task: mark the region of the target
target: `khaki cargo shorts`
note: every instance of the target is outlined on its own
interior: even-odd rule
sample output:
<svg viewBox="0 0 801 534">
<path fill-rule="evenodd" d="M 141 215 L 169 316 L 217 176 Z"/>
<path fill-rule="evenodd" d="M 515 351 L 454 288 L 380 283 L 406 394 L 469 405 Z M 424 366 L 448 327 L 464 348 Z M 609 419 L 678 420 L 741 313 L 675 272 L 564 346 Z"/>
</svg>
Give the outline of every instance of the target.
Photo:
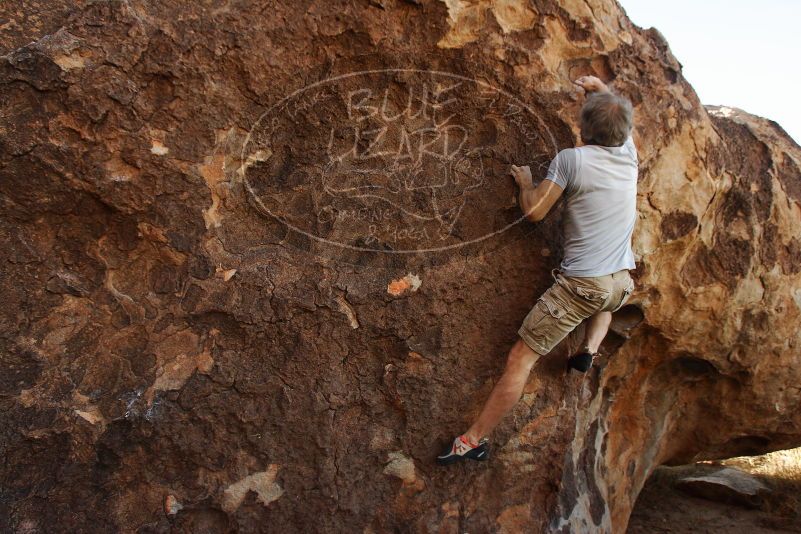
<svg viewBox="0 0 801 534">
<path fill-rule="evenodd" d="M 547 354 L 585 319 L 601 311 L 615 311 L 624 305 L 634 288 L 634 283 L 627 269 L 612 274 L 595 277 L 577 277 L 565 276 L 555 269 L 552 273 L 555 282 L 540 298 L 525 318 L 518 332 L 523 341 L 533 350 L 542 356 Z"/>
</svg>

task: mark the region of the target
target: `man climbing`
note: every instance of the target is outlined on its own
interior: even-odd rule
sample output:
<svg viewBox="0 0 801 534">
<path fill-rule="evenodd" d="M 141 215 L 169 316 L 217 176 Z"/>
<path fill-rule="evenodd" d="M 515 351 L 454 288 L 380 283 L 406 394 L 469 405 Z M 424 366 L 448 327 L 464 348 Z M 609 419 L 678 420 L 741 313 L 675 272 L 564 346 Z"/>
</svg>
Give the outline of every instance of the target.
<svg viewBox="0 0 801 534">
<path fill-rule="evenodd" d="M 633 108 L 628 100 L 610 91 L 602 81 L 593 76 L 584 76 L 573 82 L 585 91 L 587 97 L 580 114 L 581 146 L 560 151 L 551 162 L 545 178 L 535 188 L 529 167 L 512 166 L 511 173 L 520 189 L 519 203 L 528 220 L 541 221 L 564 192 L 567 204 L 564 215 L 564 256 L 560 268 L 553 273 L 555 282 L 540 298 L 525 318 L 518 332 L 520 338 L 509 352 L 503 374 L 493 389 L 478 418 L 466 432 L 454 439 L 452 445 L 436 459 L 443 466 L 463 459 L 486 460 L 489 455 L 487 436 L 520 399 L 530 371 L 539 358 L 547 354 L 582 321 L 588 319 L 583 349 L 568 359 L 566 369 L 587 372 L 611 323 L 612 314 L 626 302 L 634 287 L 628 270 L 635 268 L 631 239 L 636 219 L 636 196 L 638 168 L 637 153 L 631 136 Z"/>
</svg>

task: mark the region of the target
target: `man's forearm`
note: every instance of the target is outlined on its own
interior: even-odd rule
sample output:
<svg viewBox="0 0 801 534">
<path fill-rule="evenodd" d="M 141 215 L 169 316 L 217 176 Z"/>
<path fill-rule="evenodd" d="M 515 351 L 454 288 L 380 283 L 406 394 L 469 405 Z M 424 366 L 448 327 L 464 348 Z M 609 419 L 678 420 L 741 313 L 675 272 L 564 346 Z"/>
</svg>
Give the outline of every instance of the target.
<svg viewBox="0 0 801 534">
<path fill-rule="evenodd" d="M 519 205 L 523 213 L 526 217 L 530 217 L 535 205 L 535 186 L 532 184 L 528 184 L 520 187 L 519 198 Z"/>
<path fill-rule="evenodd" d="M 528 166 L 519 167 L 512 165 L 511 171 L 520 190 L 518 200 L 521 209 L 528 220 L 535 222 L 542 220 L 556 201 L 562 195 L 562 187 L 549 180 L 543 180 L 535 187 L 533 183 L 531 174 Z"/>
</svg>

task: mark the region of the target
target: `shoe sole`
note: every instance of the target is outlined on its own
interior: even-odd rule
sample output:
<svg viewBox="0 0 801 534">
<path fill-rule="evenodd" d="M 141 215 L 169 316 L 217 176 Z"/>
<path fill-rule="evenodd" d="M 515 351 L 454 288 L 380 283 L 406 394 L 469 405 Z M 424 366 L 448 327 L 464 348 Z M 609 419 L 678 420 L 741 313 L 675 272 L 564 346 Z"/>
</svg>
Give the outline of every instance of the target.
<svg viewBox="0 0 801 534">
<path fill-rule="evenodd" d="M 471 456 L 465 455 L 454 455 L 443 458 L 437 457 L 436 462 L 439 465 L 450 465 L 458 462 L 464 460 L 468 459 L 476 461 L 485 461 L 489 459 L 489 453 L 487 449 L 481 451 L 476 455 Z"/>
</svg>

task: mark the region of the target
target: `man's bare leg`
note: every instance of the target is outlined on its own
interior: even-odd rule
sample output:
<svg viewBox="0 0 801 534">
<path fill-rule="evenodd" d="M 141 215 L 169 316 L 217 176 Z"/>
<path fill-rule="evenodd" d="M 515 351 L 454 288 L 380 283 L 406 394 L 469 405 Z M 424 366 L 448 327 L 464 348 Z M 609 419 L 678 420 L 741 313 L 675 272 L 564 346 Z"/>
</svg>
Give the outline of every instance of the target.
<svg viewBox="0 0 801 534">
<path fill-rule="evenodd" d="M 612 313 L 608 311 L 603 311 L 595 314 L 589 318 L 585 333 L 585 345 L 592 354 L 597 353 L 601 343 L 607 334 L 612 317 Z"/>
<path fill-rule="evenodd" d="M 532 368 L 540 356 L 526 345 L 522 340 L 518 340 L 509 352 L 504 373 L 494 387 L 478 418 L 464 435 L 471 443 L 477 443 L 483 437 L 488 435 L 519 400 Z M 586 329 L 585 338 L 585 344 L 591 352 L 595 353 L 606 335 L 612 318 L 611 312 L 598 312 L 589 319 Z"/>
<path fill-rule="evenodd" d="M 495 385 L 478 418 L 464 435 L 469 440 L 473 443 L 477 443 L 483 437 L 489 434 L 520 399 L 531 369 L 540 356 L 525 344 L 521 338 L 516 343 L 509 351 L 505 368 L 502 376 Z"/>
</svg>

